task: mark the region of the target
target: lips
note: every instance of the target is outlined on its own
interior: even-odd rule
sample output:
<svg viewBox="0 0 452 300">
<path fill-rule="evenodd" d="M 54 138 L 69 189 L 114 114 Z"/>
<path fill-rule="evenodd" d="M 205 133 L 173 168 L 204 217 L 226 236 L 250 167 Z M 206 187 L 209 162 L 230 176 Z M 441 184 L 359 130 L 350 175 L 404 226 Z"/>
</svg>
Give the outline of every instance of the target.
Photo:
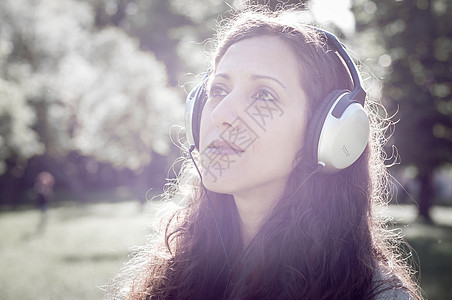
<svg viewBox="0 0 452 300">
<path fill-rule="evenodd" d="M 239 155 L 245 151 L 241 148 L 232 142 L 221 139 L 222 140 L 216 140 L 211 143 L 210 144 L 206 149 L 210 152 L 215 152 L 216 154 L 227 155 L 232 155 L 237 154 Z"/>
</svg>

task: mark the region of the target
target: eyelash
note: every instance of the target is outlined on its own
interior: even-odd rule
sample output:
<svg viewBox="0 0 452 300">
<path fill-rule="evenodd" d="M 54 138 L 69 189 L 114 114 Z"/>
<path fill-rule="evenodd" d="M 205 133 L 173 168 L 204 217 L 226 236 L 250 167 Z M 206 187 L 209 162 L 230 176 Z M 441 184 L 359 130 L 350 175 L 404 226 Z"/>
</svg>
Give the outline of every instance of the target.
<svg viewBox="0 0 452 300">
<path fill-rule="evenodd" d="M 257 100 L 268 101 L 275 101 L 276 99 L 276 98 L 273 94 L 268 91 L 264 89 L 259 89 L 256 94 L 252 97 Z M 261 94 L 265 94 L 265 96 L 263 98 Z M 270 99 L 266 98 L 269 97 Z"/>
<path fill-rule="evenodd" d="M 212 98 L 224 98 L 227 94 L 226 90 L 219 86 L 212 86 L 209 92 L 209 96 Z"/>
<path fill-rule="evenodd" d="M 272 93 L 265 89 L 260 88 L 252 97 L 254 99 L 264 101 L 276 101 L 277 99 Z M 221 99 L 227 96 L 228 92 L 223 88 L 219 86 L 212 86 L 209 92 L 209 96 L 212 98 L 219 98 Z M 266 94 L 263 97 L 262 94 Z"/>
</svg>

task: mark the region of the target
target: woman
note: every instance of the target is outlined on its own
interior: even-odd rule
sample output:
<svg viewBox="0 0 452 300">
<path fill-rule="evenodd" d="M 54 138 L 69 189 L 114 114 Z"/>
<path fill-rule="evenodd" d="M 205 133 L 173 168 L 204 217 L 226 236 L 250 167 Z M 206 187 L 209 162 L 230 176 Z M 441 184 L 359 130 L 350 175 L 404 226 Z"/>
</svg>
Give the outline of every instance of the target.
<svg viewBox="0 0 452 300">
<path fill-rule="evenodd" d="M 156 237 L 128 263 L 118 277 L 114 296 L 131 299 L 421 299 L 415 283 L 411 280 L 412 271 L 404 262 L 397 249 L 398 237 L 383 230 L 384 220 L 376 217 L 374 209 L 385 206 L 387 175 L 382 159 L 381 148 L 384 141 L 380 123 L 366 101 L 365 108 L 370 120 L 370 127 L 362 106 L 365 96 L 354 68 L 333 36 L 314 28 L 297 23 L 292 12 L 272 13 L 247 11 L 239 14 L 221 28 L 217 35 L 217 45 L 207 77 L 190 95 L 188 110 L 189 125 L 187 130 L 193 161 L 187 157 L 178 180 L 166 195 L 167 199 L 184 201 L 164 226 L 164 242 L 159 244 Z M 323 153 L 336 146 L 331 142 L 338 135 L 359 145 L 342 146 L 343 157 L 336 161 L 337 154 Z M 335 125 L 336 119 L 328 115 L 338 113 L 342 116 L 349 113 L 354 122 Z M 329 126 L 332 133 L 325 133 L 323 128 Z M 348 128 L 345 133 L 339 130 L 344 126 Z"/>
</svg>

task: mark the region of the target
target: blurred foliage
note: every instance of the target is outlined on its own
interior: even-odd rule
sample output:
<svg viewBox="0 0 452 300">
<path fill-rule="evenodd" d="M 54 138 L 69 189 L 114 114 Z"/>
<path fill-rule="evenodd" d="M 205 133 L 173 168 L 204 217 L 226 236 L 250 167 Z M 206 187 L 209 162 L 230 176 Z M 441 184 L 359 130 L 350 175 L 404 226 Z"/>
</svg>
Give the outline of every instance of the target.
<svg viewBox="0 0 452 300">
<path fill-rule="evenodd" d="M 214 29 L 228 10 L 248 4 L 267 4 L 272 8 L 309 3 L 310 12 L 302 16 L 304 21 L 316 24 L 335 32 L 354 50 L 353 56 L 370 57 L 363 63 L 369 66 L 374 75 L 367 76 L 369 71 L 362 68 L 370 92 L 379 98 L 381 92 L 386 107 L 400 120 L 392 139 L 399 150 L 403 166 L 409 166 L 403 174 L 421 181 L 421 191 L 418 196 L 426 206 L 426 217 L 433 195 L 432 179 L 439 168 L 451 161 L 452 125 L 451 82 L 452 16 L 450 0 L 360 0 L 335 2 L 320 0 L 305 1 L 251 0 L 168 1 L 148 0 L 5 0 L 0 3 L 0 162 L 0 190 L 20 191 L 32 186 L 33 176 L 43 169 L 49 169 L 57 176 L 57 183 L 75 190 L 83 190 L 84 185 L 104 185 L 110 180 L 112 185 L 137 181 L 144 187 L 155 178 L 164 178 L 170 162 L 177 156 L 177 149 L 171 145 L 168 132 L 172 124 L 182 124 L 185 93 L 198 79 L 195 75 L 206 69 L 206 55 Z M 2 199 L 18 201 L 17 193 L 1 194 Z"/>
<path fill-rule="evenodd" d="M 2 189 L 21 189 L 21 184 L 11 184 L 15 178 L 22 178 L 27 171 L 29 158 L 42 154 L 53 159 L 54 164 L 61 163 L 61 168 L 66 170 L 67 156 L 74 153 L 102 162 L 107 162 L 118 168 L 138 170 L 149 164 L 152 158 L 168 154 L 170 150 L 169 129 L 173 124 L 183 124 L 183 101 L 175 88 L 169 86 L 165 65 L 151 52 L 141 50 L 139 41 L 131 37 L 123 30 L 110 24 L 99 24 L 94 3 L 71 0 L 56 1 L 46 0 L 7 0 L 0 3 L 0 174 L 5 173 L 0 182 Z M 62 171 L 60 175 L 73 176 Z M 7 195 L 14 197 L 14 193 Z"/>
<path fill-rule="evenodd" d="M 376 68 L 382 71 L 384 87 L 382 91 L 383 100 L 390 113 L 396 113 L 395 118 L 398 122 L 392 141 L 397 146 L 403 167 L 412 166 L 410 175 L 420 181 L 420 191 L 418 197 L 420 201 L 420 214 L 429 220 L 428 211 L 434 197 L 433 179 L 435 172 L 448 163 L 452 163 L 452 6 L 450 0 L 384 0 L 378 1 L 356 0 L 354 8 L 358 31 L 365 32 L 372 37 L 368 47 L 381 46 L 374 48 Z"/>
<path fill-rule="evenodd" d="M 26 141 L 30 146 L 22 141 L 25 150 L 15 152 L 25 159 L 44 150 L 58 154 L 63 154 L 73 150 L 117 165 L 134 169 L 150 161 L 152 151 L 162 154 L 169 153 L 169 144 L 166 134 L 170 125 L 181 121 L 183 108 L 176 93 L 168 87 L 165 68 L 150 52 L 139 51 L 137 42 L 118 29 L 111 27 L 95 30 L 93 9 L 85 3 L 71 0 L 57 1 L 5 1 L 1 3 L 2 21 L 2 45 L 9 45 L 2 55 L 4 67 L 2 74 L 3 81 L 13 83 L 4 92 L 14 93 L 10 90 L 16 85 L 23 93 L 21 102 L 7 97 L 1 98 L 4 103 L 21 103 L 29 109 L 5 110 L 11 121 L 9 127 L 4 120 L 1 128 L 9 135 L 22 136 L 26 134 L 14 134 L 14 127 L 27 129 L 34 133 L 31 119 L 22 114 L 31 110 L 38 118 L 36 126 L 40 141 L 31 133 Z M 11 124 L 23 122 L 22 128 Z M 19 99 L 21 94 L 16 92 L 15 97 Z"/>
</svg>

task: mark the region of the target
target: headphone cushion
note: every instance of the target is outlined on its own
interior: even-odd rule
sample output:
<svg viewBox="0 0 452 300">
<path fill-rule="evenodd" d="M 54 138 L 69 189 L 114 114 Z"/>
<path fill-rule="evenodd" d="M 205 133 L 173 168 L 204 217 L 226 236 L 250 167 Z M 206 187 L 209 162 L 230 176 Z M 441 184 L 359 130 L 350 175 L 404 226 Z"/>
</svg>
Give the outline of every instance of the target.
<svg viewBox="0 0 452 300">
<path fill-rule="evenodd" d="M 202 112 L 204 107 L 207 100 L 206 84 L 207 78 L 207 74 L 203 80 L 194 87 L 187 96 L 186 100 L 185 111 L 185 123 L 187 139 L 188 143 L 195 146 L 199 151 L 199 140 L 200 124 Z"/>
<path fill-rule="evenodd" d="M 321 102 L 311 118 L 308 125 L 306 133 L 305 144 L 305 149 L 306 149 L 309 161 L 314 163 L 316 167 L 318 161 L 318 155 L 319 141 L 322 130 L 326 119 L 331 108 L 334 104 L 339 96 L 345 93 L 350 93 L 346 90 L 334 90 L 325 97 Z"/>
<path fill-rule="evenodd" d="M 197 149 L 199 150 L 200 129 L 201 117 L 205 104 L 207 100 L 206 83 L 204 80 L 198 88 L 198 90 L 196 94 L 196 98 L 193 109 L 192 121 L 193 127 L 193 135 L 196 148 Z"/>
</svg>

